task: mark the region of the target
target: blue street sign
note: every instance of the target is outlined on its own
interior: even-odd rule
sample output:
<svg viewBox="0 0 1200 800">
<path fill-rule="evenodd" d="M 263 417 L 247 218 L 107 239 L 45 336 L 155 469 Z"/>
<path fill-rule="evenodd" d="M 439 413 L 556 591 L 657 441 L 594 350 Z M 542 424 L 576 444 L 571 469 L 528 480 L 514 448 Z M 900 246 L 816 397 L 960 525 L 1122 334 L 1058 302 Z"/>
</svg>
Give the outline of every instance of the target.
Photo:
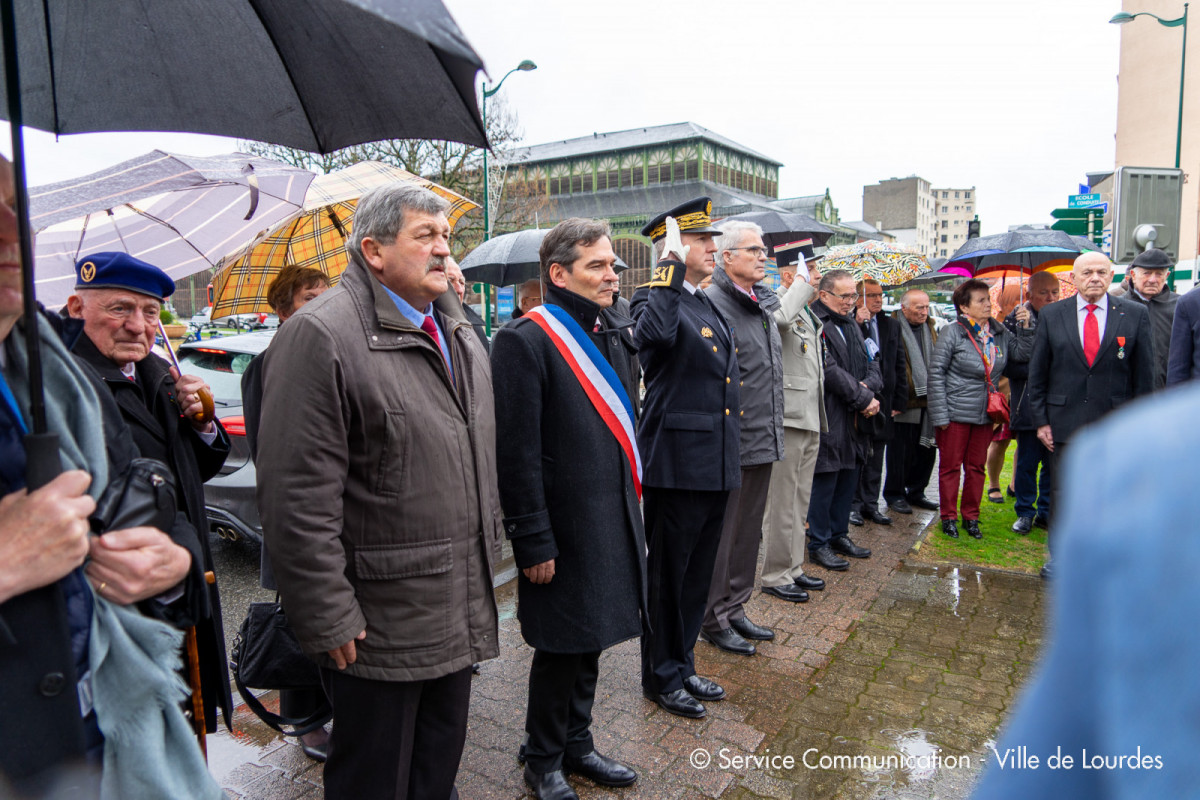
<svg viewBox="0 0 1200 800">
<path fill-rule="evenodd" d="M 1068 198 L 1068 208 L 1088 208 L 1097 206 L 1101 204 L 1101 195 L 1098 193 L 1082 194 L 1070 195 Z"/>
<path fill-rule="evenodd" d="M 1078 194 L 1088 194 L 1090 191 L 1090 186 L 1087 184 L 1078 184 Z"/>
</svg>

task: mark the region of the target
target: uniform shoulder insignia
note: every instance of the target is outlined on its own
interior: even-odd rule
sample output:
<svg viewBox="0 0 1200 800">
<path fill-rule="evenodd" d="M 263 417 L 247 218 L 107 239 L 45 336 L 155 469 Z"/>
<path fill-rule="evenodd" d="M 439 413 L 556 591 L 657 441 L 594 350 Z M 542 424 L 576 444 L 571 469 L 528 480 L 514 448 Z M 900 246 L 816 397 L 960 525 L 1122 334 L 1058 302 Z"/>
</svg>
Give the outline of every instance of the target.
<svg viewBox="0 0 1200 800">
<path fill-rule="evenodd" d="M 659 264 L 653 268 L 652 277 L 650 281 L 645 285 L 649 287 L 666 287 L 672 285 L 672 279 L 675 268 L 673 264 Z"/>
</svg>

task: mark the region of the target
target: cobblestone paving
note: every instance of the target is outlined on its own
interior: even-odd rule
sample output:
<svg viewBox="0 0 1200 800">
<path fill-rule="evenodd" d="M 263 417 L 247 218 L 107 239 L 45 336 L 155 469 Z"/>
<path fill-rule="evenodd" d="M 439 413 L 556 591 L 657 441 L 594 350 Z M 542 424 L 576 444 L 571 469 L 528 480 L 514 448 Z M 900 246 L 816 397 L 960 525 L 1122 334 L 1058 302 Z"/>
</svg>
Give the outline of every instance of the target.
<svg viewBox="0 0 1200 800">
<path fill-rule="evenodd" d="M 1042 586 L 1036 578 L 903 561 L 931 514 L 894 515 L 895 526 L 853 529 L 853 539 L 875 551 L 871 559 L 854 560 L 848 572 L 811 571 L 829 583 L 806 604 L 794 605 L 755 592 L 747 616 L 776 630 L 776 640 L 761 644 L 755 657 L 734 656 L 701 642 L 696 650 L 698 672 L 724 684 L 730 697 L 708 705 L 709 717 L 692 721 L 669 715 L 641 697 L 637 641 L 621 644 L 603 655 L 592 726 L 598 750 L 635 766 L 641 778 L 633 788 L 608 790 L 572 778 L 582 798 L 965 798 L 990 752 L 986 748 L 1034 661 L 1042 635 Z M 464 800 L 523 797 L 526 792 L 515 756 L 523 731 L 527 673 L 532 652 L 522 641 L 515 615 L 514 585 L 499 589 L 501 658 L 484 664 L 474 682 L 469 729 L 457 786 Z M 321 768 L 241 709 L 235 734 L 210 737 L 212 770 L 234 798 L 320 798 Z M 840 756 L 852 761 L 820 762 Z"/>
</svg>

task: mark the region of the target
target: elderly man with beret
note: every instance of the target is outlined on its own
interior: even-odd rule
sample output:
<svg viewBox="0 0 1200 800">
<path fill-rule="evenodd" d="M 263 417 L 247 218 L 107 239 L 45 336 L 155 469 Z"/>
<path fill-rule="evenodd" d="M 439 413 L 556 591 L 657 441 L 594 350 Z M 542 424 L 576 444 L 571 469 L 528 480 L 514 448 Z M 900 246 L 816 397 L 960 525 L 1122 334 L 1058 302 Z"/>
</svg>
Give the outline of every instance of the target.
<svg viewBox="0 0 1200 800">
<path fill-rule="evenodd" d="M 1149 315 L 1155 354 L 1154 363 L 1154 385 L 1157 390 L 1167 385 L 1168 363 L 1172 339 L 1173 325 L 1179 297 L 1168 285 L 1168 277 L 1175 263 L 1166 252 L 1157 248 L 1150 248 L 1135 257 L 1121 286 L 1111 292 L 1115 296 L 1122 296 L 1144 306 Z"/>
<path fill-rule="evenodd" d="M 218 473 L 229 452 L 231 442 L 218 419 L 204 418 L 200 393 L 211 392 L 200 377 L 181 374 L 152 352 L 163 300 L 175 291 L 174 281 L 159 268 L 121 252 L 102 252 L 83 257 L 76 265 L 77 283 L 65 307 L 70 316 L 83 321 L 83 333 L 71 347 L 76 356 L 94 368 L 114 397 L 140 456 L 166 463 L 175 478 L 179 512 L 171 538 L 191 552 L 189 579 L 181 586 L 177 600 L 187 608 L 187 619 L 195 623 L 206 728 L 211 732 L 217 730 L 216 708 L 220 708 L 228 726 L 233 715 L 217 583 L 206 580 L 213 572 L 202 483 Z M 131 593 L 136 587 L 110 581 L 108 590 Z"/>
</svg>

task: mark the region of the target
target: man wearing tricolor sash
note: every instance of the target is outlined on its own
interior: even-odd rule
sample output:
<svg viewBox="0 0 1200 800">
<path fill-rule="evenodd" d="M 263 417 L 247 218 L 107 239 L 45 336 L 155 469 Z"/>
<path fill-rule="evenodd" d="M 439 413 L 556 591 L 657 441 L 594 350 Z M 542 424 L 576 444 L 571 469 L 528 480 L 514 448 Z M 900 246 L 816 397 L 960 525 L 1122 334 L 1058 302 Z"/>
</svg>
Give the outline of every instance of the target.
<svg viewBox="0 0 1200 800">
<path fill-rule="evenodd" d="M 535 651 L 530 672 L 524 778 L 537 798 L 576 798 L 564 775 L 571 772 L 605 786 L 625 786 L 637 780 L 633 769 L 595 752 L 590 727 L 601 650 L 640 635 L 646 602 L 645 536 L 640 511 L 641 461 L 636 442 L 632 398 L 637 390 L 631 320 L 612 305 L 618 284 L 608 223 L 576 218 L 561 222 L 544 238 L 540 253 L 545 302 L 498 331 L 492 349 L 500 491 L 505 527 L 518 569 L 518 615 L 524 639 Z"/>
</svg>

